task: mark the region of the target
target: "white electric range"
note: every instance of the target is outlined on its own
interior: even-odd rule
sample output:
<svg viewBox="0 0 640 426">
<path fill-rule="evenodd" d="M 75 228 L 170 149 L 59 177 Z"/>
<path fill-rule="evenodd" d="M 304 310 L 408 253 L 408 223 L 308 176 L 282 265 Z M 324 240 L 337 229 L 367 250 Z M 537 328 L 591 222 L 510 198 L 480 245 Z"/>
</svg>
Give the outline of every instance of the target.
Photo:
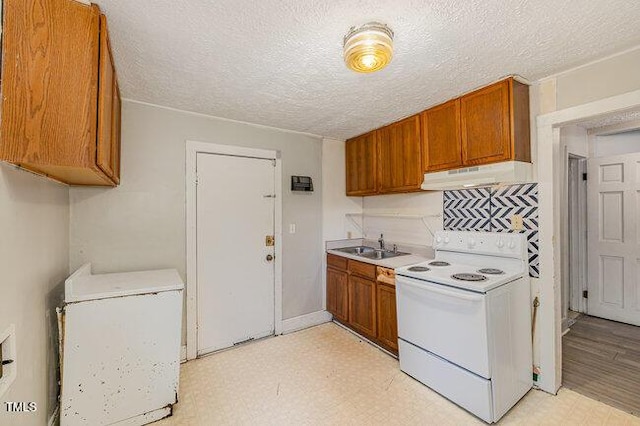
<svg viewBox="0 0 640 426">
<path fill-rule="evenodd" d="M 434 237 L 435 259 L 396 269 L 396 281 L 400 368 L 405 372 L 487 422 L 496 422 L 532 388 L 531 300 L 526 237 L 521 234 L 476 232 L 438 231 Z"/>
</svg>

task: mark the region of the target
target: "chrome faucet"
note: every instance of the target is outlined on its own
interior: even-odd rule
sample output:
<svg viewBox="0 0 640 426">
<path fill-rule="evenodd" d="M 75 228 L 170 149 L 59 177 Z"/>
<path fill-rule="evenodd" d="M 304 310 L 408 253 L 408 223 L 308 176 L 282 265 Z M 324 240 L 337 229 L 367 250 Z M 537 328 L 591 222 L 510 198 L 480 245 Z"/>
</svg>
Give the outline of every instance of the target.
<svg viewBox="0 0 640 426">
<path fill-rule="evenodd" d="M 380 247 L 381 250 L 385 250 L 385 243 L 384 239 L 383 234 L 381 234 L 379 239 L 378 240 Z"/>
</svg>

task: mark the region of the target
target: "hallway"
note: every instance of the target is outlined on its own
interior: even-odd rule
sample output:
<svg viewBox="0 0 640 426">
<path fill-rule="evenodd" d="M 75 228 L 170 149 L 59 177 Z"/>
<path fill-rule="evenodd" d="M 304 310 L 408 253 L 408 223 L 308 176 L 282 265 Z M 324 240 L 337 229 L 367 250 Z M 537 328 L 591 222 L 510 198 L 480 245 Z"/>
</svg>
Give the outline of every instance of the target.
<svg viewBox="0 0 640 426">
<path fill-rule="evenodd" d="M 618 408 L 640 417 L 640 327 L 588 316 L 581 315 L 563 338 L 563 386 L 576 392 Z"/>
</svg>

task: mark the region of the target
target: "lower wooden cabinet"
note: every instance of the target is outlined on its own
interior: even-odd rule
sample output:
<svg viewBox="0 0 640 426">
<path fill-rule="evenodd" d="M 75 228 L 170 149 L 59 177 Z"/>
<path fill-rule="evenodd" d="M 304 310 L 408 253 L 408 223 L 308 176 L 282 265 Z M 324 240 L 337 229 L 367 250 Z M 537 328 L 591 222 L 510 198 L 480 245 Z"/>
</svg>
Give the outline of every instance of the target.
<svg viewBox="0 0 640 426">
<path fill-rule="evenodd" d="M 376 337 L 376 282 L 352 275 L 349 278 L 349 323 L 355 330 L 360 332 L 367 337 Z"/>
<path fill-rule="evenodd" d="M 377 302 L 377 338 L 383 345 L 397 353 L 398 349 L 397 315 L 396 304 L 396 293 L 394 285 L 378 282 L 377 285 L 377 292 L 376 296 Z"/>
<path fill-rule="evenodd" d="M 395 291 L 395 286 L 384 282 L 377 281 L 375 273 L 376 269 L 374 265 L 345 258 L 327 254 L 326 299 L 327 310 L 333 315 L 336 320 L 395 354 L 398 354 L 397 333 L 397 321 Z"/>
<path fill-rule="evenodd" d="M 348 321 L 348 275 L 346 271 L 342 271 L 330 268 L 327 268 L 327 280 L 326 299 L 327 309 L 336 319 L 343 321 Z"/>
</svg>

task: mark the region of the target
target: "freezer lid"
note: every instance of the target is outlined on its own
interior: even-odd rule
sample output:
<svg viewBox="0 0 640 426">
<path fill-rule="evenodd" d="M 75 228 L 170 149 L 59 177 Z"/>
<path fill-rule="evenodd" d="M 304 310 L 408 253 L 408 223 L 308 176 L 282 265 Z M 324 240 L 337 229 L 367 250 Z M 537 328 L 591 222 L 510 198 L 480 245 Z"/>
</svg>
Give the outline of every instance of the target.
<svg viewBox="0 0 640 426">
<path fill-rule="evenodd" d="M 71 275 L 65 282 L 65 303 L 72 303 L 92 300 L 145 294 L 180 290 L 184 289 L 184 283 L 175 269 L 168 269 L 120 273 L 98 274 L 94 275 L 91 271 L 91 263 L 84 265 Z"/>
</svg>

